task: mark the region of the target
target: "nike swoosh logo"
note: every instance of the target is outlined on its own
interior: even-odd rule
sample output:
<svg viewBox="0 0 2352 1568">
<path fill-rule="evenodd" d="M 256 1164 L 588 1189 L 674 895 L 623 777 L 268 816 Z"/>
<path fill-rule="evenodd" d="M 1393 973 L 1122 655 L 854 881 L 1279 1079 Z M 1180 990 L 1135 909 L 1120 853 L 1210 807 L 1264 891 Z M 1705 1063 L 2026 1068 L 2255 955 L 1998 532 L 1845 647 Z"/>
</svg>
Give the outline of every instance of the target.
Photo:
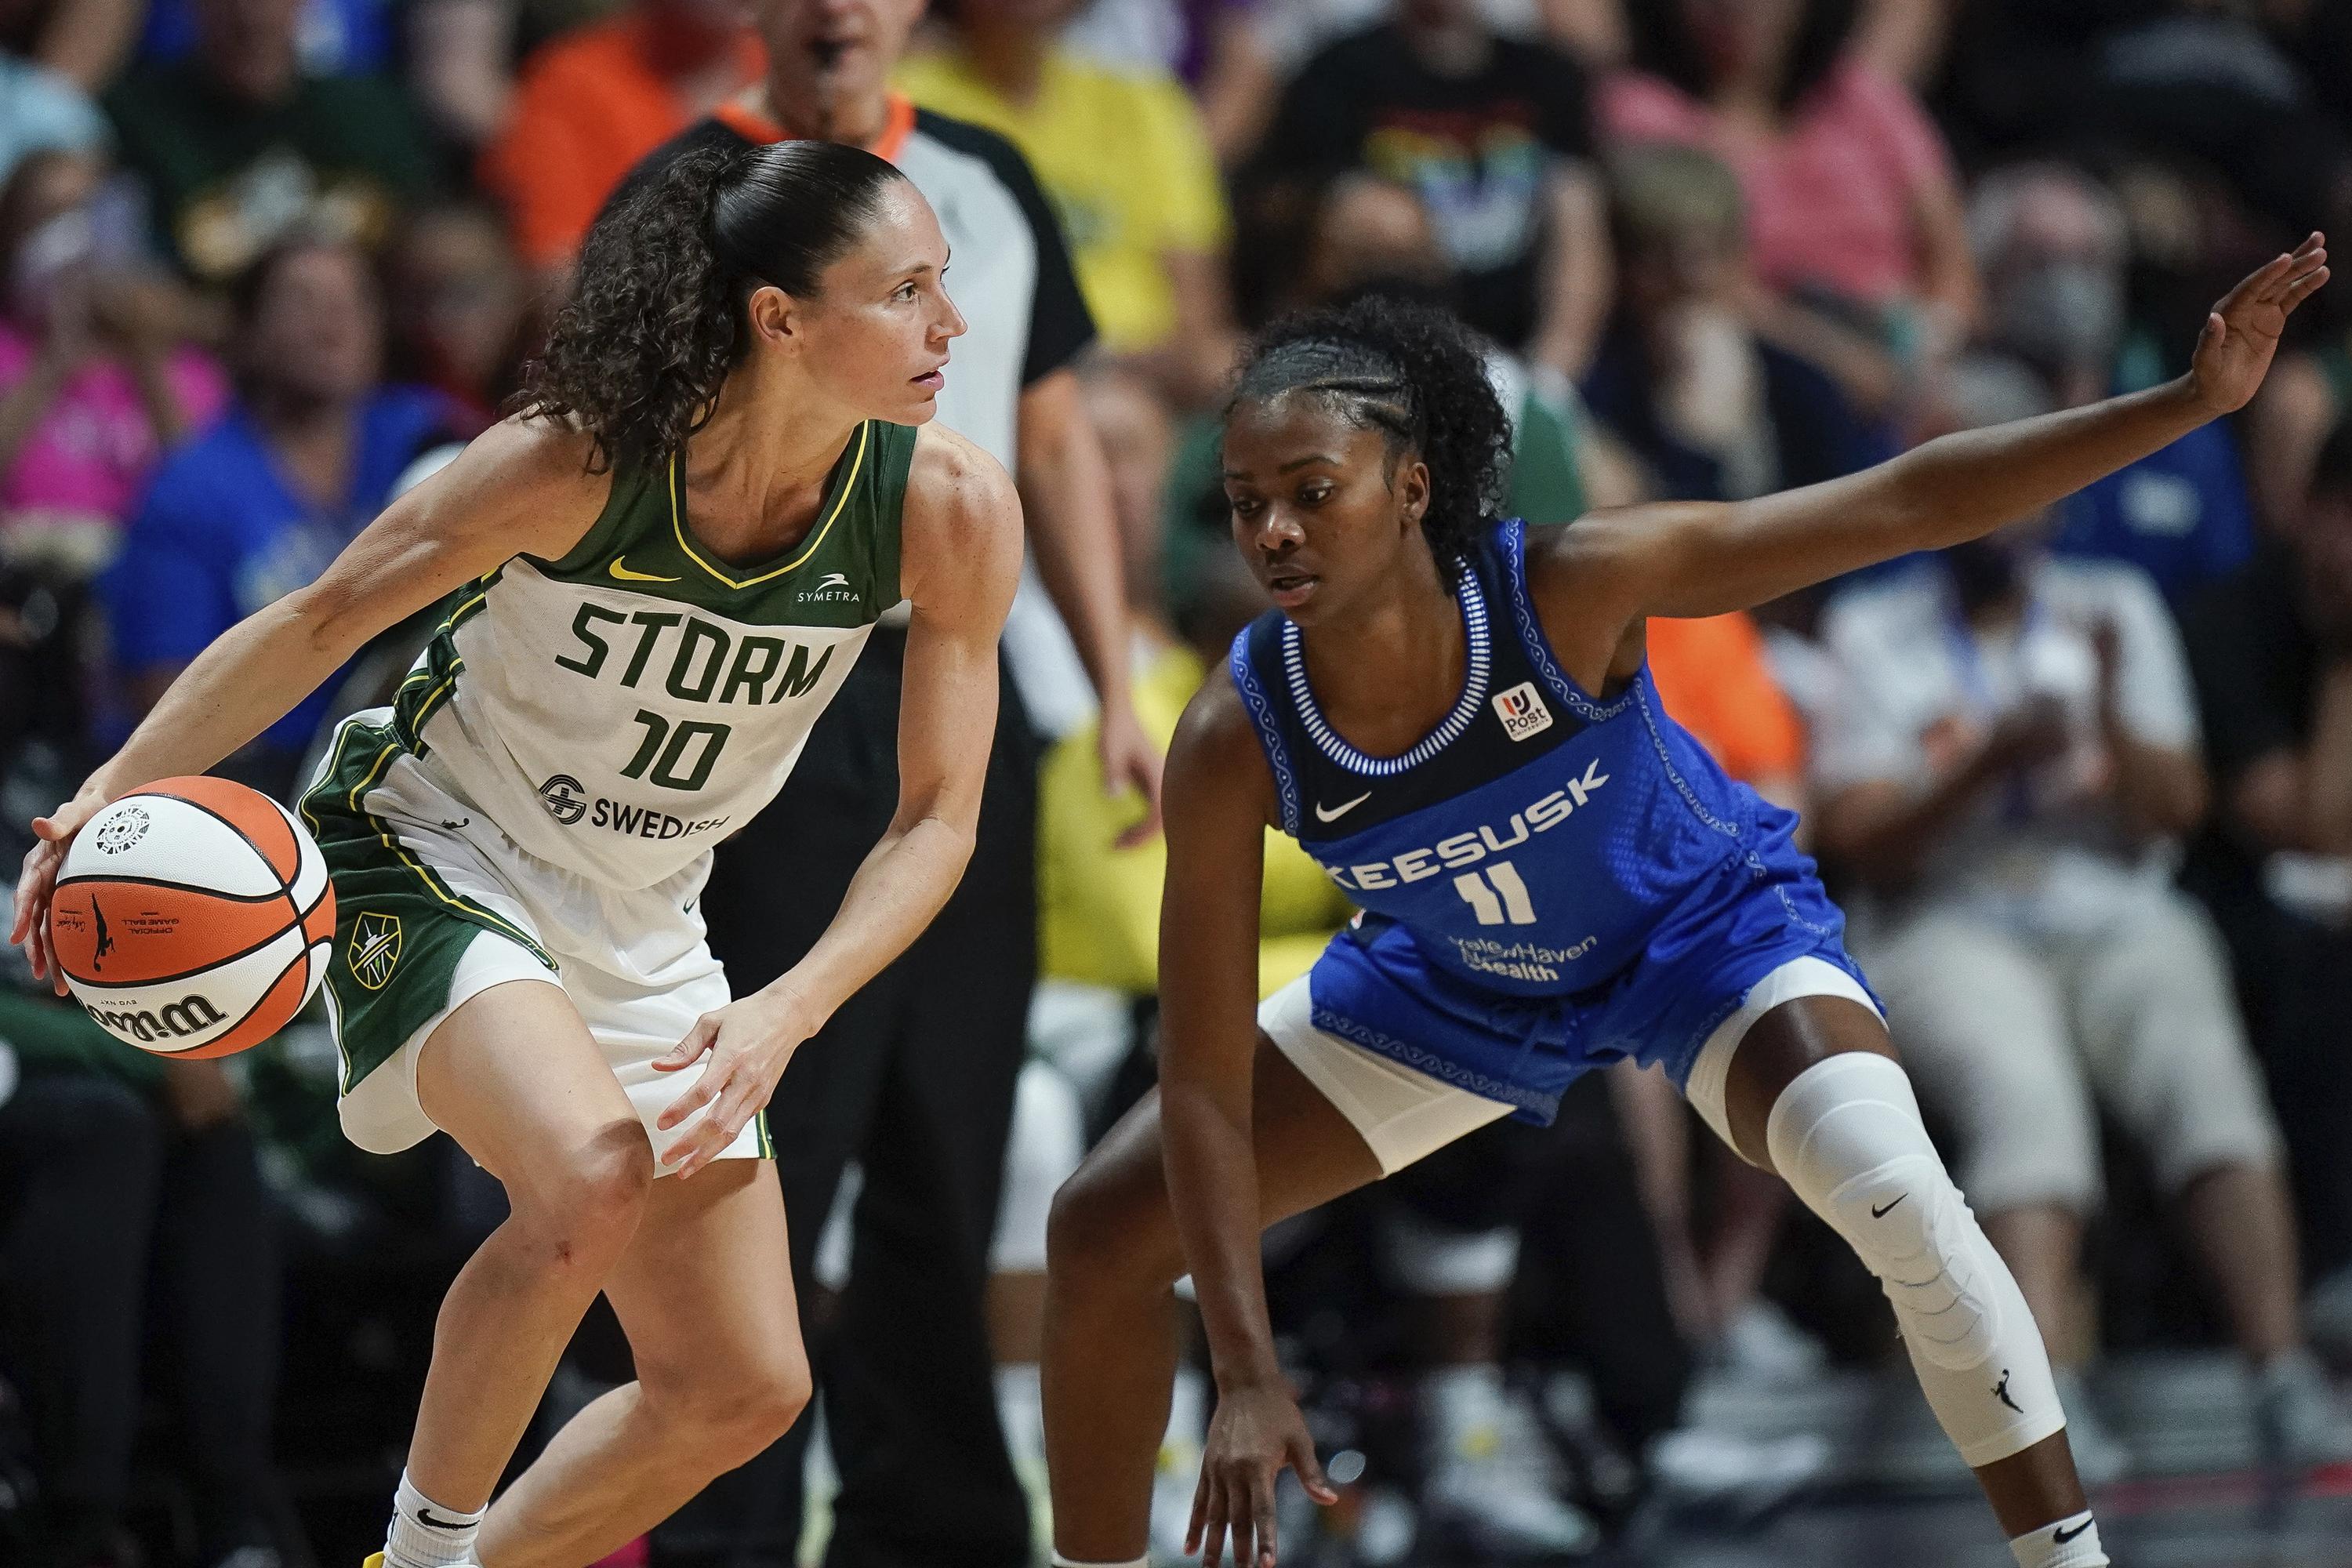
<svg viewBox="0 0 2352 1568">
<path fill-rule="evenodd" d="M 1313 807 L 1318 821 L 1328 824 L 1336 821 L 1370 798 L 1370 791 L 1334 808 L 1328 808 L 1318 803 Z"/>
<path fill-rule="evenodd" d="M 674 583 L 681 581 L 680 577 L 648 574 L 627 569 L 624 563 L 625 557 L 617 557 L 609 565 L 610 575 L 616 580 L 627 582 Z"/>
<path fill-rule="evenodd" d="M 1875 1219 L 1882 1218 L 1908 1197 L 1908 1194 L 1905 1193 L 1882 1208 L 1874 1205 L 1871 1210 L 1872 1217 Z"/>
<path fill-rule="evenodd" d="M 432 1513 L 429 1509 L 420 1506 L 417 1511 L 419 1520 L 430 1527 L 446 1530 L 467 1528 L 463 1521 L 438 1518 Z"/>
<path fill-rule="evenodd" d="M 2079 1537 L 2093 1528 L 2095 1520 L 2086 1520 L 2071 1530 L 2058 1529 L 2053 1531 L 2053 1544 L 2063 1545 Z"/>
<path fill-rule="evenodd" d="M 356 969 L 365 966 L 376 955 L 390 946 L 395 939 L 395 933 L 387 932 L 370 942 L 354 959 L 352 967 Z"/>
</svg>

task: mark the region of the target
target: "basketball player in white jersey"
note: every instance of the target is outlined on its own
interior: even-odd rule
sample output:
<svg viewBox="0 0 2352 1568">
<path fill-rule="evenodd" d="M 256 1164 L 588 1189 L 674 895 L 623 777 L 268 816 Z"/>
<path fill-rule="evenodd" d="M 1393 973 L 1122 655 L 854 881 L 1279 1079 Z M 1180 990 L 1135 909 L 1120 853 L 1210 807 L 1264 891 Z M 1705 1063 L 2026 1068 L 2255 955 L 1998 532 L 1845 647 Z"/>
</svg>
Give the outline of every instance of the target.
<svg viewBox="0 0 2352 1568">
<path fill-rule="evenodd" d="M 382 515 L 319 580 L 234 627 L 187 669 L 125 745 L 40 830 L 19 885 L 14 935 L 49 974 L 45 909 L 67 841 L 101 805 L 157 777 L 204 772 L 280 717 L 366 640 L 438 598 L 447 612 L 393 704 L 347 720 L 301 806 L 334 876 L 340 921 L 328 987 L 343 1068 L 341 1117 L 355 1142 L 389 1152 L 443 1129 L 505 1185 L 512 1211 L 450 1288 L 383 1555 L 387 1568 L 577 1568 L 616 1548 L 785 1430 L 809 1397 L 781 1203 L 759 1115 L 797 1046 L 913 939 L 949 897 L 969 856 L 997 700 L 997 641 L 1022 561 L 1017 500 L 995 461 L 929 421 L 961 318 L 942 286 L 948 254 L 929 205 L 891 165 L 855 147 L 800 142 L 681 159 L 602 219 L 518 413 Z M 731 1002 L 696 909 L 710 847 L 771 800 L 880 615 L 904 599 L 913 606 L 905 663 L 898 808 L 814 950 L 773 984 Z M 639 1377 L 583 1410 L 488 1507 L 562 1350 L 600 1289 L 627 1330 Z"/>
</svg>

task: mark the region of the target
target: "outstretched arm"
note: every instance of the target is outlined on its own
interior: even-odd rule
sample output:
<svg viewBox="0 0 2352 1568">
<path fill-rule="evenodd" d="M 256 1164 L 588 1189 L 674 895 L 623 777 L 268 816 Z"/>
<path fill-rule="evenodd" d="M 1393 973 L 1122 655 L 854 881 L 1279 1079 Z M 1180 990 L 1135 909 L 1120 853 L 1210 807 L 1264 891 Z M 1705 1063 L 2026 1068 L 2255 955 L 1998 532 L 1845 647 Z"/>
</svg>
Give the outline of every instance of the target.
<svg viewBox="0 0 2352 1568">
<path fill-rule="evenodd" d="M 906 591 L 913 605 L 902 685 L 898 805 L 889 826 L 863 861 L 826 931 L 803 959 L 765 988 L 699 1020 L 685 1040 L 654 1065 L 674 1072 L 709 1054 L 710 1065 L 656 1123 L 663 1131 L 682 1126 L 707 1104 L 713 1111 L 662 1155 L 688 1176 L 721 1153 L 770 1098 L 793 1053 L 854 994 L 903 952 L 942 908 L 958 883 L 971 852 L 998 710 L 998 640 L 1018 582 L 1023 552 L 1018 498 L 1000 465 L 965 439 L 934 425 L 920 436 L 901 528 Z"/>
<path fill-rule="evenodd" d="M 487 431 L 445 468 L 395 501 L 361 532 L 319 579 L 262 608 L 222 635 L 178 676 L 118 752 L 92 773 L 71 801 L 33 825 L 41 840 L 27 855 L 16 895 L 12 942 L 26 943 L 37 978 L 48 971 L 45 908 L 67 845 L 84 822 L 110 801 L 155 779 L 205 773 L 288 713 L 373 637 L 521 552 L 559 557 L 585 533 L 602 505 L 610 481 L 584 473 L 587 437 L 549 423 L 510 421 Z"/>
<path fill-rule="evenodd" d="M 2200 425 L 2242 407 L 2262 384 L 2286 319 L 2328 276 L 2321 237 L 2315 233 L 2294 254 L 2281 256 L 2242 281 L 2209 314 L 2189 374 L 2157 388 L 2051 415 L 1944 437 L 1859 474 L 1748 501 L 1647 506 L 1595 515 L 1560 535 L 1552 546 L 1627 625 L 1647 616 L 1705 616 L 1744 608 L 1912 551 L 1937 549 L 1990 533 L 2168 445 Z"/>
</svg>

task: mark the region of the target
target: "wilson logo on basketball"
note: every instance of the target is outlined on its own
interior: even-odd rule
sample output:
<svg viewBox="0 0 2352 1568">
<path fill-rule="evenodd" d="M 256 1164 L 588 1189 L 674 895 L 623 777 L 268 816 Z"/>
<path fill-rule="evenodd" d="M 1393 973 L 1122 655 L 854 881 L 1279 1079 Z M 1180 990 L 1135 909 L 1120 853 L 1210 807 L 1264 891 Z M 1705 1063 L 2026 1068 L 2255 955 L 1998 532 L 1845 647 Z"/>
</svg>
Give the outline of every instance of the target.
<svg viewBox="0 0 2352 1568">
<path fill-rule="evenodd" d="M 1515 742 L 1523 741 L 1549 728 L 1553 722 L 1552 715 L 1531 682 L 1523 682 L 1496 695 L 1492 700 L 1492 705 L 1509 739 Z"/>
<path fill-rule="evenodd" d="M 349 949 L 349 963 L 355 979 L 366 989 L 379 990 L 387 983 L 398 960 L 402 945 L 402 928 L 398 916 L 366 911 L 360 914 L 354 923 Z"/>
<path fill-rule="evenodd" d="M 337 940 L 334 898 L 322 855 L 309 832 L 286 808 L 245 786 L 208 776 L 157 780 L 99 813 L 68 847 L 50 909 L 49 931 L 58 969 L 95 1021 L 116 1038 L 149 1052 L 189 1058 L 215 1058 L 244 1050 L 282 1029 L 315 992 Z"/>
<path fill-rule="evenodd" d="M 156 1011 L 124 1012 L 89 1007 L 89 1014 L 98 1023 L 119 1035 L 142 1042 L 181 1037 L 200 1033 L 224 1021 L 225 1016 L 205 995 L 193 994 Z"/>
</svg>

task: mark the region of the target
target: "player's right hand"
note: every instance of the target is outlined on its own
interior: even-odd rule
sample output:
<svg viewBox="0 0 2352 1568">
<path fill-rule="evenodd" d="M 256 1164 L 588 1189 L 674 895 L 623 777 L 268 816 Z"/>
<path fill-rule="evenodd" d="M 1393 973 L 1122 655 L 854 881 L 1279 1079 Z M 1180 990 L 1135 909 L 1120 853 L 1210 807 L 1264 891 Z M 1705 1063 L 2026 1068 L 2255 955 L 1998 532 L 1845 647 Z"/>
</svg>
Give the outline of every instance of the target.
<svg viewBox="0 0 2352 1568">
<path fill-rule="evenodd" d="M 38 841 L 27 853 L 15 891 L 14 921 L 9 941 L 25 948 L 34 978 L 48 980 L 58 996 L 68 994 L 63 974 L 57 967 L 50 949 L 47 915 L 57 879 L 73 836 L 107 803 L 100 797 L 87 791 L 31 825 Z"/>
<path fill-rule="evenodd" d="M 1311 1499 L 1328 1507 L 1339 1498 L 1324 1476 L 1302 1414 L 1286 1387 L 1263 1386 L 1222 1393 L 1209 1428 L 1185 1550 L 1188 1556 L 1198 1552 L 1204 1568 L 1219 1563 L 1230 1532 L 1234 1568 L 1273 1568 L 1276 1562 L 1276 1482 L 1283 1468 L 1294 1468 Z"/>
</svg>

